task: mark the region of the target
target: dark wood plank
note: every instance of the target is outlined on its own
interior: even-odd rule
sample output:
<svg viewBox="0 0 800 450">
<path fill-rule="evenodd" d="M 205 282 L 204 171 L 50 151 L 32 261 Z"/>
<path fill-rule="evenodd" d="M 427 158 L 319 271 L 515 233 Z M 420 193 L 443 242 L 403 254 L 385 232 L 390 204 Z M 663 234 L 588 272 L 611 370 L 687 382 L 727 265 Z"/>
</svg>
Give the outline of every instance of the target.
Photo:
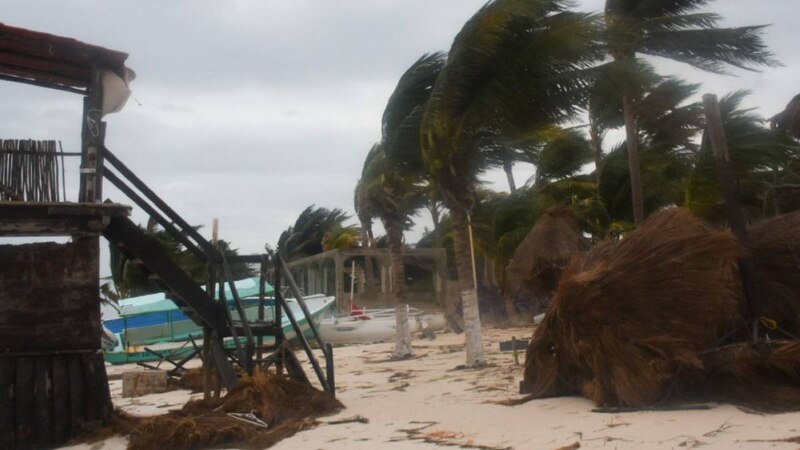
<svg viewBox="0 0 800 450">
<path fill-rule="evenodd" d="M 15 412 L 16 438 L 18 447 L 30 447 L 32 442 L 34 427 L 34 388 L 33 384 L 34 364 L 34 358 L 20 357 L 17 361 L 15 389 Z"/>
<path fill-rule="evenodd" d="M 0 358 L 0 448 L 14 448 L 15 423 L 14 419 L 15 415 L 14 388 L 15 380 L 16 364 L 17 358 Z"/>
<path fill-rule="evenodd" d="M 85 354 L 80 355 L 84 375 L 85 387 L 84 393 L 85 395 L 85 408 L 87 421 L 92 422 L 103 418 L 97 408 L 101 403 L 97 389 L 98 388 L 96 370 L 92 362 L 91 355 Z"/>
<path fill-rule="evenodd" d="M 60 445 L 68 440 L 70 436 L 70 406 L 69 383 L 69 370 L 68 357 L 63 355 L 53 356 L 52 373 L 53 399 L 54 409 L 53 425 L 54 443 Z"/>
<path fill-rule="evenodd" d="M 4 350 L 14 352 L 48 352 L 53 351 L 99 349 L 101 328 L 100 323 L 98 262 L 99 242 L 95 239 L 78 239 L 67 244 L 47 243 L 37 243 L 18 245 L 0 245 L 0 330 L 0 341 Z M 34 284 L 29 280 L 38 280 Z"/>
<path fill-rule="evenodd" d="M 95 394 L 94 403 L 94 407 L 97 413 L 96 418 L 103 421 L 105 423 L 110 419 L 113 408 L 105 363 L 102 352 L 97 352 L 85 355 L 86 358 L 89 362 L 89 368 L 87 372 L 89 380 L 87 385 Z"/>
<path fill-rule="evenodd" d="M 52 404 L 52 361 L 50 357 L 44 356 L 34 358 L 34 417 L 35 421 L 34 426 L 35 441 L 40 448 L 52 446 L 53 439 L 52 420 L 53 409 Z"/>
<path fill-rule="evenodd" d="M 80 355 L 75 354 L 68 357 L 69 383 L 70 413 L 71 432 L 74 434 L 82 428 L 86 418 L 85 387 L 82 361 Z"/>
<path fill-rule="evenodd" d="M 92 426 L 99 425 L 95 422 L 105 422 L 109 419 L 111 411 L 111 404 L 109 387 L 105 369 L 105 365 L 101 353 L 85 353 L 80 355 L 84 371 L 86 408 L 86 414 L 87 420 L 93 422 Z"/>
</svg>

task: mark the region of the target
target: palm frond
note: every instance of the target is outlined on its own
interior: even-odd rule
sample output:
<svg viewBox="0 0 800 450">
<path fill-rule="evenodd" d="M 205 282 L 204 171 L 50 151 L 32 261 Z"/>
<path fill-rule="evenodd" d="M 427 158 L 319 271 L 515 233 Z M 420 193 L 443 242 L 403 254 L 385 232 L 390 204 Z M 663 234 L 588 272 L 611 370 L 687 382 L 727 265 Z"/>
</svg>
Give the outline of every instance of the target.
<svg viewBox="0 0 800 450">
<path fill-rule="evenodd" d="M 642 38 L 640 52 L 645 54 L 673 59 L 713 73 L 726 74 L 726 65 L 752 71 L 761 66 L 773 67 L 779 64 L 766 46 L 761 37 L 764 26 L 748 26 L 750 27 L 727 28 L 689 29 L 648 33 Z"/>
<path fill-rule="evenodd" d="M 596 16 L 567 12 L 568 2 L 555 0 L 496 0 L 488 3 L 470 19 L 456 37 L 450 50 L 448 59 L 435 85 L 423 119 L 422 130 L 422 144 L 426 165 L 437 183 L 453 198 L 468 198 L 477 172 L 486 167 L 487 160 L 478 143 L 488 133 L 509 137 L 520 136 L 534 129 L 560 121 L 574 114 L 585 101 L 586 79 L 581 75 L 599 56 L 599 49 L 596 45 Z"/>
<path fill-rule="evenodd" d="M 446 55 L 443 51 L 423 55 L 404 72 L 388 101 L 382 117 L 382 134 L 384 141 L 402 124 L 413 111 L 426 103 L 429 97 L 433 86 L 446 60 Z"/>
</svg>

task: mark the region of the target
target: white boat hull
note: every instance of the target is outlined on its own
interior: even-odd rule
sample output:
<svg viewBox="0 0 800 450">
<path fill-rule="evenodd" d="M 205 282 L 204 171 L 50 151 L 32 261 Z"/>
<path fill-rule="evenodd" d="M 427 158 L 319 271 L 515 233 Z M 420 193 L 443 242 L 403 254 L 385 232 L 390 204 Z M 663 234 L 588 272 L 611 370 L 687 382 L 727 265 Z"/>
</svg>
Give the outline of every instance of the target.
<svg viewBox="0 0 800 450">
<path fill-rule="evenodd" d="M 381 342 L 394 340 L 396 336 L 396 317 L 394 309 L 386 309 L 382 310 L 367 310 L 361 319 L 357 316 L 323 317 L 319 325 L 319 331 L 323 341 L 338 345 L 347 344 L 361 344 Z M 412 308 L 409 314 L 409 325 L 412 333 L 421 332 L 425 330 L 439 331 L 445 328 L 445 320 L 443 314 L 422 314 L 417 310 Z"/>
</svg>

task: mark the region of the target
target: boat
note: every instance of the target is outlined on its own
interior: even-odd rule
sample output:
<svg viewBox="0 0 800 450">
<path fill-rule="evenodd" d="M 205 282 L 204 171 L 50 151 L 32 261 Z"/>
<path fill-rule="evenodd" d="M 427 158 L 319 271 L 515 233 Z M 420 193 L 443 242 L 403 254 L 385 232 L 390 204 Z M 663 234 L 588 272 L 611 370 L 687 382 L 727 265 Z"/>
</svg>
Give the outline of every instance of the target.
<svg viewBox="0 0 800 450">
<path fill-rule="evenodd" d="M 123 333 L 127 342 L 135 345 L 165 342 L 184 342 L 192 335 L 197 336 L 200 328 L 162 292 L 147 295 L 121 299 L 118 304 L 118 317 L 103 321 L 103 326 L 116 335 Z M 234 284 L 246 308 L 258 305 L 259 278 L 254 277 L 235 281 Z M 230 309 L 235 309 L 230 288 L 226 284 L 226 296 Z M 265 306 L 270 308 L 274 306 L 274 300 L 270 298 L 265 301 Z M 274 295 L 274 289 L 266 284 L 266 295 Z"/>
<path fill-rule="evenodd" d="M 328 314 L 322 317 L 319 327 L 320 336 L 325 342 L 338 345 L 375 343 L 394 339 L 396 335 L 396 316 L 394 307 L 387 309 L 353 309 L 349 314 L 341 315 Z M 415 308 L 408 308 L 409 325 L 412 332 L 421 332 L 426 330 L 438 331 L 445 328 L 445 322 L 443 314 L 425 314 Z"/>
<path fill-rule="evenodd" d="M 193 340 L 197 345 L 202 345 L 202 328 L 192 321 L 172 302 L 168 301 L 171 307 L 161 299 L 150 298 L 140 302 L 128 302 L 128 308 L 122 309 L 120 318 L 105 321 L 104 325 L 114 333 L 116 346 L 105 352 L 105 360 L 112 364 L 119 364 L 154 361 L 167 357 L 173 359 L 187 357 L 196 349 L 189 343 Z M 318 321 L 321 315 L 332 308 L 335 304 L 334 297 L 319 295 L 304 297 L 306 305 L 313 320 Z M 289 298 L 286 302 L 304 333 L 310 335 L 310 325 L 299 304 L 295 299 Z M 258 298 L 244 298 L 245 316 L 251 321 L 258 317 Z M 285 312 L 281 322 L 284 335 L 288 340 L 296 338 L 295 332 Z M 265 299 L 264 320 L 269 322 L 274 316 L 274 298 Z M 233 338 L 227 338 L 224 343 L 227 348 L 236 347 Z M 232 309 L 232 319 L 239 320 L 239 314 Z M 265 344 L 269 344 L 274 338 L 265 336 Z"/>
</svg>

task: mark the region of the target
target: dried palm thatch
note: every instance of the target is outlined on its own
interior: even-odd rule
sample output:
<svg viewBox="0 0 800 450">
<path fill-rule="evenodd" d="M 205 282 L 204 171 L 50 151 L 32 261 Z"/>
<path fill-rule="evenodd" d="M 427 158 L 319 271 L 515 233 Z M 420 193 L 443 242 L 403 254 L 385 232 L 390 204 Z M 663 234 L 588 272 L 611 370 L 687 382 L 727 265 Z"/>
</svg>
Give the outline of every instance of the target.
<svg viewBox="0 0 800 450">
<path fill-rule="evenodd" d="M 800 95 L 797 95 L 789 102 L 784 110 L 770 119 L 773 127 L 786 133 L 796 138 L 800 138 Z"/>
<path fill-rule="evenodd" d="M 525 379 L 535 396 L 548 396 L 581 392 L 599 405 L 620 406 L 644 406 L 660 400 L 676 376 L 689 378 L 699 376 L 703 370 L 699 352 L 712 345 L 718 337 L 735 328 L 734 318 L 738 317 L 740 292 L 734 286 L 734 263 L 740 252 L 738 244 L 729 232 L 711 230 L 685 210 L 673 209 L 658 213 L 621 241 L 601 243 L 584 258 L 571 264 L 564 273 L 544 321 L 535 334 L 526 356 Z"/>
<path fill-rule="evenodd" d="M 131 433 L 128 450 L 161 448 L 178 449 L 189 449 L 215 447 L 266 448 L 283 439 L 316 424 L 314 417 L 336 411 L 343 406 L 335 398 L 308 385 L 271 372 L 257 370 L 252 377 L 245 379 L 222 399 L 190 401 L 180 410 L 166 415 L 143 419 Z M 267 429 L 229 417 L 228 413 L 251 413 L 267 424 Z"/>
<path fill-rule="evenodd" d="M 581 261 L 575 261 L 565 272 L 552 303 L 526 354 L 525 381 L 535 397 L 581 393 L 599 405 L 640 407 L 688 394 L 753 404 L 760 397 L 764 405 L 784 405 L 779 396 L 800 400 L 800 345 L 795 340 L 763 349 L 742 343 L 712 351 L 724 339 L 744 335 L 743 300 L 735 263 L 742 250 L 730 233 L 709 228 L 685 210 L 677 209 L 659 212 L 620 242 L 602 242 Z M 764 313 L 783 330 L 794 333 L 800 305 L 800 282 L 794 279 L 800 271 L 800 258 L 796 258 L 799 215 L 776 218 L 751 229 Z"/>
<path fill-rule="evenodd" d="M 194 393 L 203 392 L 205 385 L 205 375 L 203 367 L 197 367 L 186 370 L 178 379 L 170 379 L 173 388 L 190 390 Z"/>
<path fill-rule="evenodd" d="M 765 220 L 751 227 L 749 233 L 753 248 L 752 253 L 757 272 L 757 280 L 760 305 L 764 316 L 777 322 L 779 328 L 773 337 L 784 338 L 800 335 L 800 211 Z M 782 330 L 789 334 L 780 335 Z"/>
<path fill-rule="evenodd" d="M 518 292 L 539 297 L 550 297 L 556 287 L 563 270 L 574 256 L 589 249 L 590 243 L 582 234 L 577 220 L 572 210 L 562 206 L 555 206 L 547 211 L 538 221 L 515 251 L 513 258 L 506 270 L 509 292 Z"/>
<path fill-rule="evenodd" d="M 784 411 L 797 410 L 800 406 L 800 340 L 777 340 L 768 344 L 754 345 L 750 343 L 737 343 L 704 352 L 702 356 L 705 370 L 705 382 L 688 391 L 693 398 L 706 398 L 710 400 L 725 400 L 761 411 Z"/>
</svg>

